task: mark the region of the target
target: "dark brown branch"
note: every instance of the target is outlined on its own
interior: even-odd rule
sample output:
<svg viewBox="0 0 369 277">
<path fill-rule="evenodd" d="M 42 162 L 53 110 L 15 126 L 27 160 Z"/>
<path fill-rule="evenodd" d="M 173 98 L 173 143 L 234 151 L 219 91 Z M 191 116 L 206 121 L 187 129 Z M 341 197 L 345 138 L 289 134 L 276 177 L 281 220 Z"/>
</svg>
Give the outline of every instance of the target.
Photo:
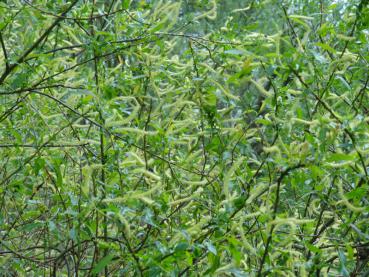
<svg viewBox="0 0 369 277">
<path fill-rule="evenodd" d="M 89 145 L 89 143 L 86 143 L 82 144 L 49 144 L 41 146 L 44 148 L 68 148 L 79 147 L 83 147 Z M 40 146 L 41 145 L 23 144 L 0 144 L 0 148 L 18 148 L 16 147 L 25 148 L 39 148 Z"/>
<path fill-rule="evenodd" d="M 0 34 L 0 42 L 2 49 L 5 60 L 5 68 L 6 66 L 5 70 L 8 70 L 9 68 L 9 62 L 7 52 L 3 38 L 1 31 Z"/>
<path fill-rule="evenodd" d="M 31 46 L 26 50 L 24 52 L 17 60 L 14 64 L 10 64 L 3 73 L 0 78 L 0 85 L 2 84 L 9 75 L 18 65 L 22 64 L 30 53 L 40 45 L 43 41 L 63 19 L 64 18 L 57 18 Z M 61 15 L 61 16 L 65 16 L 78 2 L 78 0 L 74 0 L 71 4 Z"/>
<path fill-rule="evenodd" d="M 272 220 L 275 220 L 276 218 L 279 206 L 280 192 L 281 185 L 283 180 L 291 171 L 304 167 L 306 165 L 298 163 L 300 164 L 294 165 L 296 166 L 289 167 L 283 171 L 277 181 L 276 196 L 274 203 L 272 215 Z M 266 258 L 268 254 L 270 244 L 272 240 L 274 228 L 275 228 L 275 225 L 272 225 L 269 233 L 265 247 L 264 253 L 262 257 L 257 275 L 258 277 L 262 276 L 263 271 L 263 267 L 265 263 Z"/>
</svg>

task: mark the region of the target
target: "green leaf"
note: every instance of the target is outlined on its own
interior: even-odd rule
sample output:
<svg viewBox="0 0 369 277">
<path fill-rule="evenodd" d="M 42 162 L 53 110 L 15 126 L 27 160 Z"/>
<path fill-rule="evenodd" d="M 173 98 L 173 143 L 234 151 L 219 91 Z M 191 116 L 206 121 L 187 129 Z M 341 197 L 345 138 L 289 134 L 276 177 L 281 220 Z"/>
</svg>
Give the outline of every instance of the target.
<svg viewBox="0 0 369 277">
<path fill-rule="evenodd" d="M 311 244 L 307 242 L 305 242 L 306 247 L 312 252 L 315 253 L 321 253 L 322 251 L 322 250 L 312 244 Z"/>
<path fill-rule="evenodd" d="M 327 44 L 318 42 L 317 44 L 316 42 L 316 45 L 329 52 L 335 54 L 336 52 L 336 50 L 332 48 L 332 47 Z"/>
<path fill-rule="evenodd" d="M 255 120 L 255 123 L 261 124 L 267 126 L 271 126 L 273 123 L 269 120 L 261 118 L 259 118 Z"/>
<path fill-rule="evenodd" d="M 328 162 L 332 162 L 349 161 L 354 161 L 356 157 L 357 156 L 353 154 L 335 153 L 333 154 L 332 154 L 328 157 L 327 157 L 326 161 Z"/>
<path fill-rule="evenodd" d="M 217 255 L 217 251 L 215 246 L 210 242 L 212 241 L 206 241 L 204 244 L 209 252 L 214 253 L 212 254 Z"/>
<path fill-rule="evenodd" d="M 220 257 L 219 255 L 215 255 L 210 252 L 210 254 L 208 256 L 209 264 L 210 266 L 207 271 L 205 271 L 204 275 L 210 274 L 213 273 L 219 268 L 220 264 Z"/>
<path fill-rule="evenodd" d="M 44 159 L 40 157 L 36 159 L 35 162 L 34 167 L 34 171 L 35 175 L 38 175 L 39 171 L 44 167 L 46 163 Z"/>
<path fill-rule="evenodd" d="M 360 199 L 365 196 L 368 192 L 368 188 L 366 187 L 358 187 L 351 191 L 345 194 L 345 195 L 348 199 L 352 199 L 357 198 L 355 199 Z"/>
<path fill-rule="evenodd" d="M 335 78 L 341 81 L 344 86 L 349 90 L 351 91 L 352 88 L 351 87 L 343 77 L 339 75 L 335 75 L 337 76 Z"/>
<path fill-rule="evenodd" d="M 212 107 L 216 106 L 217 100 L 217 98 L 214 92 L 207 92 L 205 95 L 205 104 L 209 106 L 213 106 Z"/>
<path fill-rule="evenodd" d="M 186 242 L 181 242 L 177 244 L 174 250 L 176 252 L 181 252 L 187 250 L 187 249 L 189 246 L 190 245 Z"/>
<path fill-rule="evenodd" d="M 122 3 L 122 9 L 128 9 L 130 4 L 131 0 L 123 0 Z"/>
<path fill-rule="evenodd" d="M 243 50 L 237 49 L 232 49 L 224 51 L 225 54 L 236 55 L 243 55 L 245 52 Z"/>
<path fill-rule="evenodd" d="M 95 266 L 92 271 L 92 274 L 97 274 L 101 272 L 106 266 L 108 266 L 115 256 L 113 254 L 109 254 L 100 260 Z"/>
<path fill-rule="evenodd" d="M 349 272 L 346 267 L 346 258 L 344 252 L 341 250 L 339 250 L 338 253 L 340 264 L 340 272 L 344 277 L 348 277 L 350 276 Z"/>
</svg>

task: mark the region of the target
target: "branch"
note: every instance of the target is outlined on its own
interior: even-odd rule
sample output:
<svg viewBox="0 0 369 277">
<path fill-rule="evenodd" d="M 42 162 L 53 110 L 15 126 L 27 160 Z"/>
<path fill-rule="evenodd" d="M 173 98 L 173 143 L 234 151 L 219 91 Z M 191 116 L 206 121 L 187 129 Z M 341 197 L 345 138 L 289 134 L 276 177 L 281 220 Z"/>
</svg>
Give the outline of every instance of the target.
<svg viewBox="0 0 369 277">
<path fill-rule="evenodd" d="M 89 145 L 89 143 L 86 143 L 82 144 L 58 144 L 60 145 L 54 144 L 44 145 L 41 147 L 46 148 L 66 148 L 79 147 L 83 147 Z M 27 148 L 39 148 L 40 146 L 41 145 L 23 144 L 0 144 L 0 148 L 14 148 L 18 147 Z"/>
<path fill-rule="evenodd" d="M 5 65 L 7 71 L 9 68 L 9 62 L 7 53 L 4 41 L 2 35 L 1 31 L 0 34 L 0 42 L 4 56 L 5 60 Z"/>
<path fill-rule="evenodd" d="M 54 21 L 38 39 L 17 59 L 16 63 L 9 65 L 1 76 L 0 79 L 0 85 L 1 85 L 14 69 L 20 64 L 24 62 L 27 57 L 34 49 L 38 47 L 41 43 L 52 31 L 52 30 L 64 19 L 59 17 Z M 70 6 L 60 15 L 64 16 L 77 4 L 78 0 L 74 0 Z"/>
<path fill-rule="evenodd" d="M 273 208 L 272 220 L 275 220 L 276 218 L 277 213 L 279 205 L 280 194 L 280 190 L 281 184 L 283 180 L 291 171 L 306 166 L 303 164 L 297 164 L 297 165 L 289 167 L 283 171 L 277 181 L 276 198 Z M 275 225 L 272 225 L 267 240 L 264 253 L 261 260 L 259 269 L 257 275 L 258 277 L 262 277 L 262 272 L 265 261 L 268 254 L 269 248 L 272 238 Z"/>
</svg>

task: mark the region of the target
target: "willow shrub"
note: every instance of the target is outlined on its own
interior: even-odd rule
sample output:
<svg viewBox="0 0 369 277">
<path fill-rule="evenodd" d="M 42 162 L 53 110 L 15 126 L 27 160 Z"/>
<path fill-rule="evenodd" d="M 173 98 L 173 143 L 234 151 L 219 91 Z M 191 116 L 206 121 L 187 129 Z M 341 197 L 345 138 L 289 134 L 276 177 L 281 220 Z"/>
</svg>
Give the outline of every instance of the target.
<svg viewBox="0 0 369 277">
<path fill-rule="evenodd" d="M 368 115 L 369 1 L 281 1 L 277 0 L 251 1 L 118 1 L 25 1 L 11 0 L 0 2 L 0 102 L 0 169 L 0 268 L 3 276 L 266 276 L 355 276 L 367 273 L 369 256 L 368 207 L 369 120 Z"/>
</svg>

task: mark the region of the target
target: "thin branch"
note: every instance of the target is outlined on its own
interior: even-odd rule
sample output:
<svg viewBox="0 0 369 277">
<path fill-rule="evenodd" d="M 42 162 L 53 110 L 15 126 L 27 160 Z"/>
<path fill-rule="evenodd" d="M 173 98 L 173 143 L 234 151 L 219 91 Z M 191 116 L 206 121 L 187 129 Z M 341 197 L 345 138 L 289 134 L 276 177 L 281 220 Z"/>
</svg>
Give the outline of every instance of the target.
<svg viewBox="0 0 369 277">
<path fill-rule="evenodd" d="M 94 19 L 98 19 L 104 17 L 108 17 L 112 15 L 116 14 L 120 12 L 125 11 L 125 9 L 119 9 L 115 11 L 107 13 L 97 14 L 92 14 L 92 16 L 88 17 L 67 17 L 69 16 L 55 14 L 51 12 L 44 10 L 32 4 L 30 1 L 26 0 L 25 1 L 25 3 L 32 8 L 40 12 L 45 15 L 47 15 L 58 18 L 58 19 L 67 20 L 84 21 L 88 21 Z"/>
<path fill-rule="evenodd" d="M 274 203 L 272 215 L 272 220 L 275 220 L 277 215 L 279 205 L 280 201 L 280 190 L 283 179 L 292 171 L 296 169 L 298 169 L 303 167 L 306 165 L 298 163 L 297 165 L 289 167 L 283 171 L 277 181 L 276 196 Z M 275 226 L 276 225 L 272 225 L 268 236 L 263 256 L 262 257 L 257 275 L 258 277 L 262 276 L 263 268 L 266 258 L 268 254 L 270 244 L 272 240 L 273 233 Z"/>
<path fill-rule="evenodd" d="M 9 65 L 1 76 L 0 79 L 0 85 L 1 85 L 14 69 L 25 61 L 28 55 L 42 43 L 43 41 L 53 30 L 63 19 L 64 18 L 57 18 L 31 46 L 26 50 L 23 53 L 17 60 L 14 64 Z M 74 0 L 71 4 L 61 15 L 62 16 L 66 15 L 78 2 L 78 0 Z"/>
<path fill-rule="evenodd" d="M 9 65 L 10 67 L 9 63 L 7 51 L 5 45 L 2 34 L 2 32 L 0 32 L 0 42 L 2 49 L 5 60 L 5 64 L 6 70 L 9 70 Z"/>
<path fill-rule="evenodd" d="M 68 148 L 79 147 L 83 147 L 89 145 L 89 143 L 84 143 L 82 144 L 52 144 L 42 145 L 43 148 Z M 41 145 L 25 144 L 0 144 L 0 148 L 39 148 L 40 146 Z"/>
</svg>

